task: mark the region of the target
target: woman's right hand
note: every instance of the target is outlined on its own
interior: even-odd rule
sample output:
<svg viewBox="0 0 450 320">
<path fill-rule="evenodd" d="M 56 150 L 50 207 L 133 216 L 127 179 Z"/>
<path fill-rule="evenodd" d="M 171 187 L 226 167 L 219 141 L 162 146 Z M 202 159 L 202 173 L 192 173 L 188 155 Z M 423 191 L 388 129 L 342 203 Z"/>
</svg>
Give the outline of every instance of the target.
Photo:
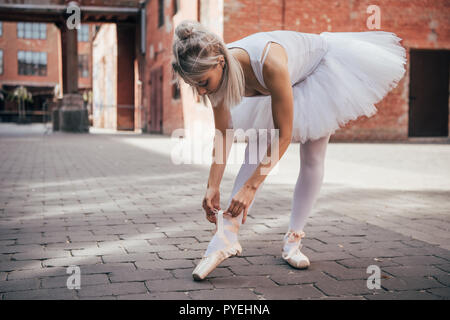
<svg viewBox="0 0 450 320">
<path fill-rule="evenodd" d="M 206 213 L 206 219 L 212 223 L 216 223 L 216 218 L 215 213 L 213 209 L 221 210 L 220 205 L 220 194 L 219 189 L 213 188 L 208 188 L 204 197 L 202 205 Z"/>
</svg>

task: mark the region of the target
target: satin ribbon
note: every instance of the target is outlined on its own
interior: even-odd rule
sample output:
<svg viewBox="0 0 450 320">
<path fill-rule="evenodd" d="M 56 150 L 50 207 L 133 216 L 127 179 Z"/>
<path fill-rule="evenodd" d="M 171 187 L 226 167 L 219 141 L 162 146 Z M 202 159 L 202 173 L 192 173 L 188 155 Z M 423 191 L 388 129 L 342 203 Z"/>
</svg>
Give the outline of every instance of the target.
<svg viewBox="0 0 450 320">
<path fill-rule="evenodd" d="M 224 235 L 223 222 L 223 210 L 220 210 L 214 209 L 214 211 L 217 215 L 217 220 L 216 218 L 217 224 L 217 231 L 219 234 Z"/>
</svg>

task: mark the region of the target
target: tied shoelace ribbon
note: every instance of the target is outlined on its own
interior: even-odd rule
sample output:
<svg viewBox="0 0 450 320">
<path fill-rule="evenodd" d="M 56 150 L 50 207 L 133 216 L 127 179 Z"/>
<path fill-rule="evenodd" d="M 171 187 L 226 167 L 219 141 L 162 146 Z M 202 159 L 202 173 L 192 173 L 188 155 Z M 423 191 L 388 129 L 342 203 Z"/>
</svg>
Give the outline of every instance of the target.
<svg viewBox="0 0 450 320">
<path fill-rule="evenodd" d="M 217 220 L 216 218 L 217 224 L 217 231 L 220 235 L 225 236 L 223 226 L 223 215 L 224 211 L 222 210 L 213 209 L 213 210 L 217 216 Z"/>
<path fill-rule="evenodd" d="M 299 232 L 293 231 L 289 231 L 286 235 L 287 240 L 290 242 L 295 242 L 299 241 L 303 238 L 305 237 L 305 232 L 301 231 Z"/>
<path fill-rule="evenodd" d="M 289 250 L 289 251 L 284 253 L 285 258 L 288 259 L 292 257 L 297 254 L 300 250 L 302 246 L 301 241 L 302 238 L 305 237 L 305 233 L 302 231 L 298 232 L 294 231 L 289 231 L 285 236 L 285 243 L 293 243 L 298 242 L 298 244 L 297 245 L 293 245 Z"/>
</svg>

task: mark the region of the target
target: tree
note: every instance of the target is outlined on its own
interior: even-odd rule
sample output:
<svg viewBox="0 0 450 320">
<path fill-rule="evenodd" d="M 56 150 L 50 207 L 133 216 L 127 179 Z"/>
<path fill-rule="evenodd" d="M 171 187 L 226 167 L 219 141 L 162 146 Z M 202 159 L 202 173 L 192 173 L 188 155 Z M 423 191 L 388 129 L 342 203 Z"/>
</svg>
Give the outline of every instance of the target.
<svg viewBox="0 0 450 320">
<path fill-rule="evenodd" d="M 33 102 L 32 95 L 24 86 L 18 86 L 13 92 L 10 96 L 10 100 L 17 100 L 18 102 L 18 122 L 21 123 L 26 122 L 26 102 Z"/>
</svg>

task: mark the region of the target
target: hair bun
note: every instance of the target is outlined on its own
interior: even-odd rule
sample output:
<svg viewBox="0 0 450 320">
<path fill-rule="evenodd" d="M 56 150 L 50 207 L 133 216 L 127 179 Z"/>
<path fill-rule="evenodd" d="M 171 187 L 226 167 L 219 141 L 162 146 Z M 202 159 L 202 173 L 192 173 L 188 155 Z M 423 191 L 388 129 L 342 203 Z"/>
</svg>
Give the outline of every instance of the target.
<svg viewBox="0 0 450 320">
<path fill-rule="evenodd" d="M 184 21 L 179 25 L 178 25 L 175 31 L 175 32 L 177 36 L 180 40 L 185 40 L 192 37 L 194 35 L 196 26 L 196 22 L 194 21 Z"/>
</svg>

